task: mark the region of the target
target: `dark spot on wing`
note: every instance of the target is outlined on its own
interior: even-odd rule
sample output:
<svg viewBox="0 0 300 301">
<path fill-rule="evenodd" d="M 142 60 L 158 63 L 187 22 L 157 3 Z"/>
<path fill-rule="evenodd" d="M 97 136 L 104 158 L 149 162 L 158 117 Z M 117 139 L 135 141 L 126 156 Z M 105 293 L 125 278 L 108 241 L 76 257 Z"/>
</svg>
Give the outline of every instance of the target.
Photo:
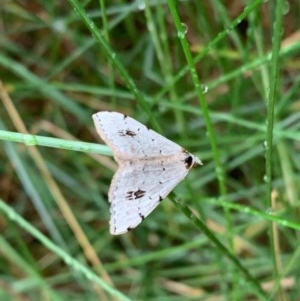
<svg viewBox="0 0 300 301">
<path fill-rule="evenodd" d="M 136 136 L 136 133 L 134 131 L 130 130 L 121 130 L 118 132 L 120 136 L 128 136 L 132 137 Z"/>
<path fill-rule="evenodd" d="M 159 197 L 159 201 L 160 203 L 163 199 L 160 195 Z"/>
<path fill-rule="evenodd" d="M 136 191 L 128 191 L 126 195 L 126 199 L 129 200 L 135 200 L 141 198 L 145 195 L 146 191 L 144 191 L 139 189 Z"/>
<path fill-rule="evenodd" d="M 140 212 L 139 215 L 143 221 L 145 218 Z"/>
</svg>

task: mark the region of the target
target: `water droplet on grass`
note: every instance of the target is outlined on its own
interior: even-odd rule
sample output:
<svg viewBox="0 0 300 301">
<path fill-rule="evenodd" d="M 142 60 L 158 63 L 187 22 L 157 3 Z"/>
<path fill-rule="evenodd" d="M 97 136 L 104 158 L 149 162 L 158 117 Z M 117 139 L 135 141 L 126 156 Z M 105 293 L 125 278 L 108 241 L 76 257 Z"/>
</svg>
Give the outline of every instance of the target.
<svg viewBox="0 0 300 301">
<path fill-rule="evenodd" d="M 188 26 L 184 23 L 182 23 L 181 22 L 182 28 L 179 32 L 178 30 L 178 37 L 181 39 L 183 39 L 185 36 L 188 30 Z"/>
</svg>

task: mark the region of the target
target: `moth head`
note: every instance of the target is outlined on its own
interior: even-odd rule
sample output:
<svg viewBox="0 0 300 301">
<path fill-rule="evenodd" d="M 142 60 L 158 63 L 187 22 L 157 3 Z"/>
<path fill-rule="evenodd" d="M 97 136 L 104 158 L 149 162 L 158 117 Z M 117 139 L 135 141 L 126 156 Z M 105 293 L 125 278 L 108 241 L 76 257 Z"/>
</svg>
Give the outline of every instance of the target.
<svg viewBox="0 0 300 301">
<path fill-rule="evenodd" d="M 185 151 L 186 153 L 186 157 L 184 161 L 185 164 L 187 169 L 190 169 L 199 165 L 203 165 L 202 164 L 201 160 L 197 157 Z"/>
</svg>

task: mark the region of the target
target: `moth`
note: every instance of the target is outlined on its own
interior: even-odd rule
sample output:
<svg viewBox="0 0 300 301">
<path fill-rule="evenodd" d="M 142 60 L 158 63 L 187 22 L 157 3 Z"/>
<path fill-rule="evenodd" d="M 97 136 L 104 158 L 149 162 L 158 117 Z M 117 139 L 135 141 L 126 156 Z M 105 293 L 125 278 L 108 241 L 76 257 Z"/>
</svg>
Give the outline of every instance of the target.
<svg viewBox="0 0 300 301">
<path fill-rule="evenodd" d="M 177 184 L 185 178 L 191 168 L 198 165 L 202 165 L 200 159 L 188 152 L 180 146 L 147 127 L 129 116 L 116 112 L 101 111 L 93 115 L 93 120 L 98 133 L 102 139 L 111 149 L 119 167 L 112 180 L 108 195 L 111 206 L 110 233 L 116 235 L 125 233 L 139 225 L 173 189 Z"/>
</svg>

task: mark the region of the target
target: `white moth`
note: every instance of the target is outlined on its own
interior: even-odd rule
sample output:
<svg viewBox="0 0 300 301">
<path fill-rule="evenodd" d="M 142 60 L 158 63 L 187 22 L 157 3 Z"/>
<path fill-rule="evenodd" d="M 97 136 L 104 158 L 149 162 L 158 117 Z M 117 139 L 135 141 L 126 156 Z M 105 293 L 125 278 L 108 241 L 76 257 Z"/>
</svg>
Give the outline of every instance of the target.
<svg viewBox="0 0 300 301">
<path fill-rule="evenodd" d="M 145 126 L 132 118 L 117 112 L 108 112 L 104 111 L 94 114 L 92 117 L 98 133 L 107 145 L 112 149 L 115 159 L 118 163 L 119 167 L 112 180 L 109 192 L 109 200 L 111 207 L 110 233 L 115 235 L 124 233 L 138 226 L 172 190 L 179 182 L 183 180 L 191 168 L 194 166 L 202 164 L 200 160 L 175 143 L 171 141 Z"/>
</svg>

